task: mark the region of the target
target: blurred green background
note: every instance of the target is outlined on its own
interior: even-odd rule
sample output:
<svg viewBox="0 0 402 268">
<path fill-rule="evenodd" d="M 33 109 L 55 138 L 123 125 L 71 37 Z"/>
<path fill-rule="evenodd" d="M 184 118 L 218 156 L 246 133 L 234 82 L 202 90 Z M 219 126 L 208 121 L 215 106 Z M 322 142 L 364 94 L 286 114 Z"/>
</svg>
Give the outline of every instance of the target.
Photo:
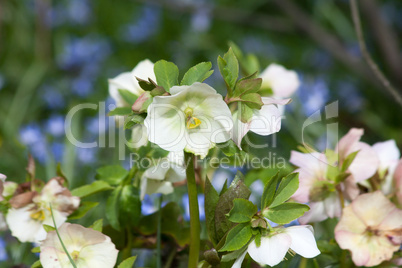
<svg viewBox="0 0 402 268">
<path fill-rule="evenodd" d="M 277 135 L 278 147 L 271 149 L 286 159 L 301 141 L 302 123 L 313 113 L 324 108 L 326 104 L 339 101 L 339 117 L 330 121 L 339 123 L 340 137 L 351 127 L 365 128 L 364 142 L 372 143 L 394 138 L 400 148 L 402 144 L 402 108 L 380 84 L 362 59 L 350 15 L 349 1 L 343 0 L 314 0 L 302 1 L 290 0 L 254 1 L 202 0 L 98 1 L 80 0 L 0 0 L 0 172 L 6 174 L 11 181 L 24 182 L 28 153 L 32 154 L 37 163 L 37 177 L 46 181 L 56 174 L 56 163 L 60 163 L 70 182 L 72 188 L 93 180 L 95 169 L 101 165 L 119 163 L 128 166 L 129 160 L 119 161 L 116 147 L 80 149 L 74 147 L 66 138 L 64 130 L 65 116 L 71 108 L 80 103 L 105 103 L 106 107 L 113 102 L 108 93 L 107 79 L 130 70 L 140 61 L 148 57 L 153 62 L 163 59 L 175 62 L 183 74 L 188 68 L 201 61 L 212 61 L 215 71 L 214 75 L 206 81 L 219 90 L 225 88 L 215 62 L 217 57 L 228 50 L 228 41 L 233 41 L 246 53 L 255 53 L 260 61 L 261 70 L 273 62 L 297 71 L 302 83 L 286 111 L 282 131 Z M 398 0 L 363 0 L 360 8 L 364 33 L 369 50 L 380 67 L 402 95 L 402 58 L 401 54 L 402 2 Z M 97 110 L 86 109 L 77 113 L 70 127 L 77 139 L 87 142 L 98 141 L 100 136 L 108 139 L 110 131 L 114 131 L 113 121 L 102 123 L 105 114 L 99 115 Z M 304 135 L 308 142 L 317 148 L 324 149 L 326 142 L 326 122 L 320 122 L 306 128 Z M 261 151 L 256 154 L 265 155 L 267 150 Z M 253 139 L 257 135 L 249 134 Z"/>
</svg>

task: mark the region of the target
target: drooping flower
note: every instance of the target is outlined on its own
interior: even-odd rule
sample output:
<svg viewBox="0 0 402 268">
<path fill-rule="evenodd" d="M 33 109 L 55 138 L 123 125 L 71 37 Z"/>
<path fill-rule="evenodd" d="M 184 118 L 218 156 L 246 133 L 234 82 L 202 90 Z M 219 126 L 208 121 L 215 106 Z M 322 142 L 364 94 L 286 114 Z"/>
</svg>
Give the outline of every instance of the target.
<svg viewBox="0 0 402 268">
<path fill-rule="evenodd" d="M 170 152 L 167 157 L 159 159 L 153 159 L 158 162 L 153 166 L 147 169 L 143 174 L 141 180 L 141 199 L 144 199 L 145 193 L 150 195 L 155 193 L 168 194 L 172 193 L 174 189 L 173 187 L 173 183 L 181 181 L 185 179 L 186 177 L 184 162 L 184 152 L 178 152 L 176 153 Z"/>
<path fill-rule="evenodd" d="M 272 63 L 259 75 L 263 79 L 261 88 L 263 89 L 268 88 L 272 89 L 273 94 L 272 97 L 281 99 L 282 98 L 288 98 L 297 90 L 300 85 L 300 81 L 296 72 L 291 70 L 288 70 L 282 66 L 274 63 Z"/>
<path fill-rule="evenodd" d="M 234 117 L 233 140 L 237 144 L 239 148 L 242 140 L 245 135 L 250 131 L 260 135 L 266 136 L 277 132 L 281 129 L 281 125 L 282 113 L 280 107 L 289 103 L 290 99 L 279 100 L 272 98 L 266 97 L 262 97 L 263 105 L 260 110 L 254 109 L 252 117 L 248 123 L 241 122 L 240 117 L 239 111 L 235 112 L 233 116 Z"/>
<path fill-rule="evenodd" d="M 341 248 L 350 250 L 352 254 L 352 259 L 356 266 L 365 266 L 369 267 L 378 265 L 384 261 L 392 258 L 394 252 L 398 250 L 402 241 L 402 210 L 399 209 L 384 196 L 379 190 L 375 192 L 364 194 L 359 196 L 348 206 L 343 209 L 343 213 L 341 219 L 335 229 L 335 239 Z"/>
<path fill-rule="evenodd" d="M 46 237 L 46 233 L 42 225 L 45 224 L 53 226 L 53 222 L 51 216 L 50 204 L 52 205 L 53 213 L 57 226 L 59 226 L 67 220 L 67 216 L 77 209 L 80 203 L 80 198 L 71 195 L 67 188 L 63 187 L 59 180 L 57 178 L 53 178 L 45 185 L 40 193 L 33 191 L 25 192 L 15 196 L 10 201 L 11 207 L 8 211 L 6 218 L 7 223 L 11 231 L 13 236 L 17 237 L 21 242 L 38 242 Z"/>
<path fill-rule="evenodd" d="M 146 59 L 138 63 L 136 67 L 130 72 L 125 72 L 112 79 L 109 79 L 109 93 L 114 100 L 115 100 L 118 107 L 131 107 L 134 103 L 126 103 L 120 94 L 118 89 L 123 89 L 129 91 L 138 97 L 144 92 L 138 83 L 136 77 L 146 80 L 150 78 L 154 81 L 156 81 L 155 75 L 153 69 L 154 64 L 150 60 Z"/>
<path fill-rule="evenodd" d="M 312 258 L 320 254 L 320 252 L 317 247 L 313 232 L 313 227 L 306 225 L 301 225 L 285 228 L 274 228 L 274 231 L 267 236 L 261 237 L 260 247 L 259 245 L 258 247 L 254 239 L 249 245 L 247 249 L 235 262 L 231 268 L 240 268 L 243 261 L 247 253 L 248 253 L 253 260 L 260 264 L 274 266 L 280 263 L 284 258 L 289 249 L 306 258 Z"/>
<path fill-rule="evenodd" d="M 214 147 L 216 143 L 223 143 L 231 138 L 230 132 L 233 127 L 232 117 L 229 108 L 220 95 L 213 88 L 206 84 L 197 82 L 189 86 L 175 86 L 170 89 L 171 96 L 156 96 L 151 104 L 148 108 L 148 113 L 144 122 L 147 129 L 148 139 L 162 148 L 168 151 L 173 152 L 186 151 L 204 158 L 210 149 Z"/>
<path fill-rule="evenodd" d="M 389 141 L 375 143 L 371 148 L 376 152 L 379 159 L 379 166 L 377 171 L 381 185 L 381 188 L 384 194 L 390 194 L 392 191 L 392 186 L 394 174 L 396 168 L 400 157 L 400 152 L 396 145 L 395 140 L 387 140 Z"/>
<path fill-rule="evenodd" d="M 58 230 L 60 237 L 64 244 L 67 251 L 73 260 L 77 268 L 94 267 L 113 268 L 117 260 L 118 251 L 115 247 L 110 238 L 98 231 L 76 224 L 64 223 Z M 43 267 L 44 268 L 54 268 L 71 267 L 71 263 L 58 238 L 56 231 L 50 231 L 47 235 L 45 240 L 40 243 L 40 247 L 41 251 L 40 256 L 40 261 Z"/>
</svg>

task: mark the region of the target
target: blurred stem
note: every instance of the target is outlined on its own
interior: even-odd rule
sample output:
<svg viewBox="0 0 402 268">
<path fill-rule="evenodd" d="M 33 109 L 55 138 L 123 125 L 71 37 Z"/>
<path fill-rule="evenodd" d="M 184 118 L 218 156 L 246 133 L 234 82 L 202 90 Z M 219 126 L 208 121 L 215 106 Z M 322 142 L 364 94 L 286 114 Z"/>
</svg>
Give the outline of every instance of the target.
<svg viewBox="0 0 402 268">
<path fill-rule="evenodd" d="M 307 259 L 302 257 L 299 264 L 299 268 L 306 268 L 307 266 Z"/>
<path fill-rule="evenodd" d="M 173 246 L 171 251 L 169 255 L 165 265 L 164 268 L 170 268 L 174 259 L 174 258 L 176 255 L 176 250 L 177 250 L 175 246 Z"/>
<path fill-rule="evenodd" d="M 344 196 L 342 190 L 338 187 L 337 186 L 337 191 L 339 196 L 341 208 L 343 209 L 345 207 Z"/>
<path fill-rule="evenodd" d="M 132 234 L 129 226 L 126 227 L 127 241 L 127 245 L 123 252 L 123 261 L 131 257 L 132 243 Z"/>
<path fill-rule="evenodd" d="M 402 98 L 397 91 L 379 68 L 377 64 L 376 64 L 368 51 L 365 43 L 361 25 L 359 12 L 357 2 L 357 0 L 350 0 L 350 4 L 352 16 L 357 37 L 358 41 L 363 57 L 374 74 L 381 83 L 386 90 L 393 96 L 398 103 L 402 106 Z"/>
<path fill-rule="evenodd" d="M 163 195 L 161 194 L 159 198 L 158 209 L 157 229 L 157 268 L 161 268 L 162 266 L 161 241 L 161 230 L 162 226 L 161 225 L 162 217 L 162 213 L 161 208 L 162 210 L 162 205 Z"/>
<path fill-rule="evenodd" d="M 193 268 L 197 267 L 198 263 L 199 256 L 200 242 L 200 227 L 199 212 L 197 192 L 197 187 L 195 179 L 194 164 L 194 155 L 190 153 L 184 152 L 185 156 L 186 171 L 187 183 L 189 199 L 190 221 L 190 249 L 188 267 Z"/>
</svg>

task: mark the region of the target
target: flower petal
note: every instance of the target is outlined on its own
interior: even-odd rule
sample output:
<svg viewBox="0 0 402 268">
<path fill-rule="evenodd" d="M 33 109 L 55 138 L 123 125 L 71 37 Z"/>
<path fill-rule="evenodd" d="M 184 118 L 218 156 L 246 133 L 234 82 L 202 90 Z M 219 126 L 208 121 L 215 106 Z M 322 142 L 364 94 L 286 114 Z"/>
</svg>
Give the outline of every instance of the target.
<svg viewBox="0 0 402 268">
<path fill-rule="evenodd" d="M 309 203 L 310 209 L 309 211 L 308 211 L 301 217 L 297 220 L 301 223 L 299 224 L 304 224 L 314 222 L 320 222 L 328 218 L 328 216 L 325 212 L 325 208 L 324 203 L 323 201 L 319 202 L 313 202 Z"/>
<path fill-rule="evenodd" d="M 291 244 L 291 238 L 288 234 L 284 233 L 280 233 L 269 237 L 262 237 L 260 247 L 257 246 L 254 240 L 250 243 L 247 250 L 252 259 L 261 264 L 273 266 L 279 264 L 284 258 Z"/>
<path fill-rule="evenodd" d="M 372 147 L 373 150 L 377 153 L 380 163 L 380 169 L 388 169 L 390 166 L 395 165 L 398 161 L 400 157 L 400 152 L 396 144 L 395 140 L 387 140 L 389 141 L 375 143 Z"/>
<path fill-rule="evenodd" d="M 296 73 L 297 72 L 285 69 L 283 66 L 273 63 L 272 63 L 262 72 L 260 76 L 263 80 L 262 83 L 262 87 L 268 87 L 272 88 L 274 96 L 280 98 L 286 98 L 290 96 L 297 90 L 300 85 L 300 82 Z"/>
<path fill-rule="evenodd" d="M 247 253 L 247 249 L 243 254 L 239 256 L 232 266 L 231 268 L 241 268 L 241 265 Z"/>
<path fill-rule="evenodd" d="M 310 226 L 300 225 L 302 226 L 297 226 L 289 227 L 285 229 L 287 234 L 292 238 L 290 248 L 298 254 L 306 258 L 312 258 L 320 254 L 320 252 L 317 247 L 316 241 L 314 237 L 313 228 Z"/>
</svg>

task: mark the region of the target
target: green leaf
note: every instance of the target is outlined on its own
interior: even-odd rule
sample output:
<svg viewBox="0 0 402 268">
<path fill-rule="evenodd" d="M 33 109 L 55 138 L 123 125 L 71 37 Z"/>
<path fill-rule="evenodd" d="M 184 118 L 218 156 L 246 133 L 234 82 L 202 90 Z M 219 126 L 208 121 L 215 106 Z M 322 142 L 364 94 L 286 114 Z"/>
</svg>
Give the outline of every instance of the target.
<svg viewBox="0 0 402 268">
<path fill-rule="evenodd" d="M 243 182 L 240 175 L 236 175 L 235 179 L 234 179 L 229 187 L 224 193 L 220 195 L 215 211 L 215 222 L 216 238 L 219 242 L 227 232 L 234 225 L 225 215 L 229 213 L 233 206 L 233 199 L 239 198 L 248 199 L 251 193 L 249 189 Z"/>
<path fill-rule="evenodd" d="M 103 219 L 99 219 L 97 220 L 90 226 L 88 227 L 90 228 L 97 231 L 102 232 L 103 226 Z"/>
<path fill-rule="evenodd" d="M 258 209 L 256 205 L 254 205 L 251 201 L 244 199 L 234 199 L 233 202 L 233 207 L 229 213 L 228 215 L 228 219 L 233 222 L 237 223 L 241 223 L 250 222 L 253 216 L 257 213 Z"/>
<path fill-rule="evenodd" d="M 259 71 L 260 69 L 260 65 L 257 57 L 253 54 L 248 54 L 243 61 L 242 67 L 243 67 L 245 73 L 248 74 L 252 74 Z"/>
<path fill-rule="evenodd" d="M 224 245 L 220 250 L 219 248 L 219 252 L 228 251 L 232 251 L 240 249 L 247 244 L 250 240 L 252 236 L 252 229 L 249 223 L 241 223 L 243 224 L 239 224 L 230 230 L 226 238 L 226 240 Z"/>
<path fill-rule="evenodd" d="M 226 54 L 225 53 L 223 59 L 220 55 L 218 58 L 218 66 L 222 76 L 224 79 L 228 88 L 229 88 L 230 92 L 232 92 L 235 86 L 239 73 L 239 66 L 238 61 L 232 49 L 230 47 L 228 51 Z"/>
<path fill-rule="evenodd" d="M 341 170 L 343 172 L 345 172 L 349 167 L 352 163 L 356 156 L 359 152 L 360 151 L 356 151 L 348 155 L 344 161 L 343 162 Z"/>
<path fill-rule="evenodd" d="M 248 123 L 251 119 L 254 113 L 253 109 L 248 106 L 247 104 L 240 102 L 239 103 L 239 110 L 240 114 L 239 119 L 240 117 L 241 122 L 246 123 Z"/>
<path fill-rule="evenodd" d="M 262 101 L 261 96 L 257 93 L 251 93 L 240 96 L 239 102 L 240 101 L 246 104 L 249 108 L 253 109 L 257 109 L 259 110 L 264 105 Z"/>
<path fill-rule="evenodd" d="M 68 188 L 68 182 L 67 178 L 63 172 L 61 168 L 61 164 L 59 163 L 58 162 L 56 169 L 56 175 L 64 179 L 63 184 L 64 187 Z"/>
<path fill-rule="evenodd" d="M 169 92 L 171 87 L 178 85 L 179 68 L 173 63 L 164 60 L 160 60 L 154 64 L 154 70 L 157 82 L 158 85 L 162 87 L 168 92 Z"/>
<path fill-rule="evenodd" d="M 119 204 L 120 212 L 119 211 L 120 219 L 120 224 L 127 226 L 135 226 L 138 224 L 141 214 L 141 202 L 138 188 L 137 188 L 132 185 L 125 185 L 121 192 Z"/>
<path fill-rule="evenodd" d="M 126 259 L 122 262 L 119 264 L 118 268 L 132 268 L 136 260 L 137 256 L 133 256 L 131 257 L 130 257 Z"/>
<path fill-rule="evenodd" d="M 290 174 L 284 178 L 282 180 L 275 194 L 274 199 L 270 207 L 274 207 L 285 202 L 286 201 L 295 193 L 299 186 L 299 184 L 298 173 L 294 173 Z"/>
<path fill-rule="evenodd" d="M 219 195 L 211 183 L 208 177 L 207 177 L 205 181 L 205 188 L 204 192 L 205 198 L 205 218 L 208 234 L 210 239 L 214 245 L 219 242 L 216 238 L 215 223 L 215 210 L 219 199 Z"/>
<path fill-rule="evenodd" d="M 240 149 L 238 147 L 232 139 L 229 140 L 223 143 L 218 143 L 217 146 L 226 156 L 233 156 L 239 153 L 240 153 Z"/>
<path fill-rule="evenodd" d="M 144 115 L 140 114 L 142 115 L 136 114 L 135 114 L 128 116 L 125 120 L 124 124 L 124 128 L 127 129 L 131 129 L 134 125 L 143 123 L 145 119 Z"/>
<path fill-rule="evenodd" d="M 106 217 L 108 220 L 111 226 L 116 230 L 120 231 L 121 229 L 119 219 L 119 201 L 122 189 L 122 186 L 120 186 L 115 189 L 114 189 L 112 193 L 107 200 L 106 205 Z"/>
<path fill-rule="evenodd" d="M 98 180 L 106 182 L 110 184 L 111 185 L 117 185 L 121 183 L 126 177 L 129 173 L 126 169 L 119 165 L 112 165 L 108 166 L 105 166 L 97 169 L 95 178 Z"/>
<path fill-rule="evenodd" d="M 68 217 L 69 220 L 79 219 L 85 216 L 90 209 L 94 208 L 99 205 L 99 202 L 84 201 L 83 203 L 82 201 L 78 209 L 76 210 L 71 214 Z"/>
<path fill-rule="evenodd" d="M 116 107 L 116 108 L 108 113 L 108 116 L 114 116 L 118 115 L 119 116 L 124 116 L 129 115 L 133 112 L 132 111 L 131 107 Z"/>
<path fill-rule="evenodd" d="M 210 62 L 202 62 L 190 68 L 185 74 L 181 82 L 181 85 L 191 85 L 196 82 L 202 82 L 210 76 L 214 71 L 209 69 L 213 68 L 212 67 L 212 63 Z"/>
<path fill-rule="evenodd" d="M 234 95 L 235 97 L 245 95 L 245 94 L 256 93 L 258 92 L 261 86 L 262 80 L 261 78 L 253 78 L 255 79 L 250 79 L 240 80 L 237 82 L 236 89 Z"/>
<path fill-rule="evenodd" d="M 47 233 L 51 231 L 54 231 L 56 229 L 54 227 L 49 225 L 43 224 L 43 227 Z"/>
<path fill-rule="evenodd" d="M 94 194 L 99 192 L 113 189 L 107 182 L 103 181 L 96 181 L 91 184 L 82 186 L 74 189 L 74 190 L 70 191 L 73 196 L 77 196 L 81 198 L 83 198 Z"/>
<path fill-rule="evenodd" d="M 274 222 L 278 224 L 286 224 L 300 217 L 306 212 L 309 210 L 309 206 L 302 204 L 290 202 L 286 203 L 284 203 L 275 207 L 269 208 L 266 209 L 262 211 L 263 216 Z"/>
<path fill-rule="evenodd" d="M 31 268 L 41 268 L 42 266 L 40 260 L 35 261 L 32 265 Z"/>
<path fill-rule="evenodd" d="M 40 253 L 41 252 L 40 247 L 41 246 L 38 246 L 31 249 L 32 254 L 33 253 Z"/>
<path fill-rule="evenodd" d="M 247 246 L 245 246 L 240 249 L 227 254 L 222 256 L 221 261 L 222 262 L 228 262 L 232 260 L 238 259 L 247 249 Z"/>
<path fill-rule="evenodd" d="M 136 77 L 137 80 L 140 87 L 145 91 L 149 91 L 153 90 L 156 86 L 152 80 L 152 79 L 149 78 L 149 80 L 144 80 L 140 78 Z"/>
<path fill-rule="evenodd" d="M 268 180 L 264 187 L 264 190 L 261 199 L 261 208 L 263 209 L 270 206 L 273 201 L 277 186 L 280 178 L 279 176 L 279 172 L 278 172 L 269 180 Z"/>
<path fill-rule="evenodd" d="M 120 95 L 127 104 L 131 106 L 137 100 L 138 96 L 137 96 L 128 90 L 122 89 L 118 89 L 118 91 Z"/>
</svg>

